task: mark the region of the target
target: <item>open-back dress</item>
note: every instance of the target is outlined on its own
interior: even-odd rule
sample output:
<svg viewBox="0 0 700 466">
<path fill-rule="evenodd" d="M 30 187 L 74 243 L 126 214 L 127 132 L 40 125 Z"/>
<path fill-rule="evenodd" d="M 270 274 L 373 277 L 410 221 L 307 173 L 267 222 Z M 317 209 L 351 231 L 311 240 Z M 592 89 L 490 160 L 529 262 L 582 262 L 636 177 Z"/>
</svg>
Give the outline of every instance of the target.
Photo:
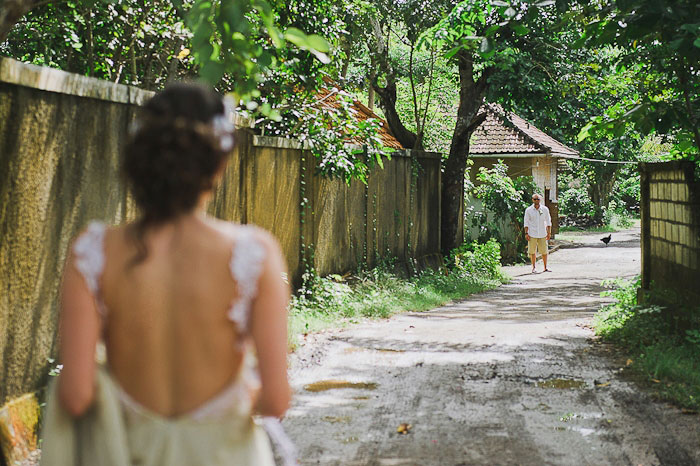
<svg viewBox="0 0 700 466">
<path fill-rule="evenodd" d="M 62 409 L 58 397 L 56 379 L 50 386 L 42 433 L 42 464 L 53 466 L 119 466 L 274 465 L 272 450 L 262 424 L 281 448 L 287 464 L 294 461 L 292 447 L 275 418 L 256 419 L 253 415 L 252 393 L 259 385 L 256 359 L 249 345 L 239 345 L 231 351 L 244 351 L 240 372 L 228 387 L 196 409 L 173 418 L 165 417 L 146 408 L 129 396 L 110 373 L 108 364 L 99 364 L 96 377 L 96 391 L 94 403 L 82 417 L 74 418 Z M 251 304 L 257 293 L 257 284 L 267 252 L 254 235 L 253 227 L 244 226 L 240 228 L 230 258 L 230 270 L 239 292 L 228 313 L 228 317 L 236 326 L 241 342 L 247 334 Z M 94 297 L 102 319 L 108 319 L 108 312 L 102 300 L 99 285 L 105 261 L 104 252 L 105 224 L 93 222 L 74 244 L 75 263 Z"/>
</svg>

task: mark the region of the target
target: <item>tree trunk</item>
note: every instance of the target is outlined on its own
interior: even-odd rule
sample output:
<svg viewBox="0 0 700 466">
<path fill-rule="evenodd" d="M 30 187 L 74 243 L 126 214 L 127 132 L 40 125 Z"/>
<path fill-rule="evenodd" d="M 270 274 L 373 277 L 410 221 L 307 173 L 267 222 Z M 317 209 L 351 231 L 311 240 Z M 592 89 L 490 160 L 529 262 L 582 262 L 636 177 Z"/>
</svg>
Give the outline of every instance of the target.
<svg viewBox="0 0 700 466">
<path fill-rule="evenodd" d="M 422 149 L 422 147 L 416 147 L 417 138 L 415 134 L 405 127 L 396 109 L 397 94 L 396 79 L 395 71 L 391 65 L 388 54 L 388 45 L 383 36 L 383 29 L 376 19 L 372 21 L 372 27 L 374 35 L 374 40 L 370 45 L 370 49 L 375 48 L 373 54 L 376 58 L 379 70 L 386 76 L 387 85 L 383 88 L 378 85 L 377 78 L 378 73 L 374 70 L 372 82 L 370 84 L 378 97 L 381 106 L 388 124 L 390 131 L 403 147 L 409 149 Z"/>
<path fill-rule="evenodd" d="M 371 56 L 370 69 L 369 79 L 368 98 L 368 108 L 372 111 L 374 111 L 375 99 L 375 92 L 373 83 L 377 80 L 377 67 L 376 60 Z"/>
<path fill-rule="evenodd" d="M 396 109 L 397 94 L 396 83 L 391 80 L 387 79 L 388 82 L 386 87 L 382 88 L 376 85 L 376 81 L 372 84 L 375 92 L 379 96 L 379 100 L 390 130 L 392 134 L 401 144 L 405 148 L 422 150 L 422 147 L 417 147 L 417 135 L 405 127 Z"/>
<path fill-rule="evenodd" d="M 340 41 L 341 44 L 341 48 L 345 54 L 345 58 L 342 65 L 340 75 L 344 81 L 347 77 L 349 66 L 351 61 L 351 57 L 352 47 L 350 42 L 347 37 L 343 36 Z"/>
<path fill-rule="evenodd" d="M 597 164 L 594 170 L 595 182 L 591 183 L 589 187 L 589 193 L 591 200 L 595 206 L 594 218 L 600 222 L 603 218 L 603 207 L 608 205 L 616 179 L 616 175 L 619 169 L 615 164 Z"/>
<path fill-rule="evenodd" d="M 172 52 L 172 58 L 169 63 L 167 72 L 166 81 L 166 85 L 171 83 L 175 81 L 180 63 L 180 59 L 178 58 L 180 50 L 183 44 L 182 38 L 177 38 L 174 42 Z"/>
<path fill-rule="evenodd" d="M 92 10 L 89 8 L 84 11 L 83 15 L 86 25 L 87 56 L 88 63 L 87 70 L 87 76 L 93 76 L 94 72 L 94 40 L 93 35 L 92 14 Z"/>
<path fill-rule="evenodd" d="M 460 217 L 464 198 L 464 179 L 469 151 L 469 141 L 473 132 L 486 118 L 485 113 L 479 114 L 479 110 L 483 102 L 485 93 L 488 88 L 488 78 L 493 72 L 493 68 L 485 68 L 478 79 L 474 81 L 473 57 L 470 51 L 462 50 L 457 54 L 460 80 L 460 98 L 456 122 L 449 153 L 442 178 L 441 209 L 441 247 L 443 254 L 447 254 L 453 249 L 459 245 L 462 235 L 460 228 L 462 224 Z"/>
<path fill-rule="evenodd" d="M 40 2 L 37 0 L 0 0 L 0 43 L 4 42 L 13 27 L 19 20 L 36 6 Z"/>
</svg>

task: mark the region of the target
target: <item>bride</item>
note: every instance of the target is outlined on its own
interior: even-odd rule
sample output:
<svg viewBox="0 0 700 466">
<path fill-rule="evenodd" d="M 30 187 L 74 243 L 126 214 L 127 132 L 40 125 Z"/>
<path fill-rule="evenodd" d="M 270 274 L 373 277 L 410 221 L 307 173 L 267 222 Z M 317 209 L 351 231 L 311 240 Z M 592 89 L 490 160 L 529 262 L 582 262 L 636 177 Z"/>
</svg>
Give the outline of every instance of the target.
<svg viewBox="0 0 700 466">
<path fill-rule="evenodd" d="M 289 406 L 290 394 L 286 370 L 287 331 L 286 308 L 290 292 L 283 279 L 285 264 L 277 241 L 268 233 L 256 227 L 227 223 L 207 216 L 204 208 L 233 148 L 233 129 L 224 100 L 209 88 L 192 84 L 177 84 L 156 95 L 145 106 L 124 151 L 123 173 L 142 215 L 135 222 L 114 228 L 94 221 L 75 241 L 67 258 L 61 292 L 60 321 L 60 360 L 64 368 L 50 392 L 43 434 L 42 463 L 50 465 L 274 465 L 270 444 L 254 415 L 281 417 Z M 99 341 L 105 341 L 106 365 L 96 364 L 95 351 Z"/>
</svg>

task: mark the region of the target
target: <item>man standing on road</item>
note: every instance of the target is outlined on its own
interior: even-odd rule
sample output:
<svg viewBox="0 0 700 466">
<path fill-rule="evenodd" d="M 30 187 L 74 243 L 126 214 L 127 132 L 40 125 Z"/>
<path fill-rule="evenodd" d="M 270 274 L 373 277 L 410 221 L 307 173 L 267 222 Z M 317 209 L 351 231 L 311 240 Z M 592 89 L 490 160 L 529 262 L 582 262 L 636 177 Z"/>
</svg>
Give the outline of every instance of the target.
<svg viewBox="0 0 700 466">
<path fill-rule="evenodd" d="M 524 217 L 524 223 L 525 237 L 528 242 L 528 254 L 530 255 L 532 267 L 532 273 L 536 273 L 536 253 L 539 252 L 542 256 L 544 267 L 544 272 L 552 272 L 547 267 L 548 252 L 547 243 L 551 235 L 551 225 L 552 225 L 550 213 L 547 207 L 541 204 L 541 195 L 535 193 L 532 197 L 533 204 L 526 209 Z"/>
</svg>

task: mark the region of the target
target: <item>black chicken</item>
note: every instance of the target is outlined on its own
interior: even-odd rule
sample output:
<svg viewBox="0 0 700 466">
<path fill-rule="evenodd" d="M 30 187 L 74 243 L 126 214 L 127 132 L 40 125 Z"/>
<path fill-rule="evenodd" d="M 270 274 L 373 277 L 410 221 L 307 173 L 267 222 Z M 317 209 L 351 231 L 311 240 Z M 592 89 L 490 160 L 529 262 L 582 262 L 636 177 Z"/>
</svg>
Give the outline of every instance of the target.
<svg viewBox="0 0 700 466">
<path fill-rule="evenodd" d="M 600 241 L 601 241 L 606 244 L 606 248 L 608 244 L 611 240 L 611 234 L 606 237 L 601 238 Z"/>
</svg>

